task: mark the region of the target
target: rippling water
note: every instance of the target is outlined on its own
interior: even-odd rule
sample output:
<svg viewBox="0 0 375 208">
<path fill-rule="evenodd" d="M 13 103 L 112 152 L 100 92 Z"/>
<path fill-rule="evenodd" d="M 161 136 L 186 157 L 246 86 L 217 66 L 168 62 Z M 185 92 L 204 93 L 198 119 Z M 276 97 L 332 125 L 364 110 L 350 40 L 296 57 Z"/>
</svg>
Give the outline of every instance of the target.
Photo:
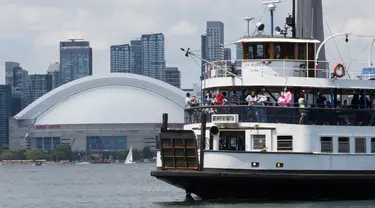
<svg viewBox="0 0 375 208">
<path fill-rule="evenodd" d="M 188 207 L 216 208 L 239 207 L 265 207 L 269 208 L 274 207 L 281 208 L 314 207 L 318 208 L 329 207 L 375 207 L 375 201 L 328 202 L 280 202 L 276 203 L 264 202 L 254 202 L 214 201 L 184 202 L 185 192 L 160 181 L 150 176 L 150 171 L 155 168 L 155 164 L 137 164 L 131 165 L 118 164 L 114 165 L 45 165 L 41 167 L 34 167 L 31 165 L 6 165 L 0 166 L 0 208 L 117 208 L 138 208 L 145 207 L 149 208 L 160 207 L 179 207 L 183 208 Z"/>
</svg>

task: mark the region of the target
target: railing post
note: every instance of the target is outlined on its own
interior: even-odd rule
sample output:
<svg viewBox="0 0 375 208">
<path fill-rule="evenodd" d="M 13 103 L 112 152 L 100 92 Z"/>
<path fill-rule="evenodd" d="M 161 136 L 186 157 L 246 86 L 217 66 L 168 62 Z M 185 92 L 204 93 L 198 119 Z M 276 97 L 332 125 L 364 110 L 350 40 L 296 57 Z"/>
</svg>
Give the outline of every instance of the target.
<svg viewBox="0 0 375 208">
<path fill-rule="evenodd" d="M 201 130 L 200 147 L 200 155 L 199 168 L 202 172 L 204 168 L 204 153 L 206 141 L 206 125 L 207 117 L 206 113 L 202 107 L 201 116 Z"/>
<path fill-rule="evenodd" d="M 315 65 L 314 67 L 316 68 L 318 64 L 318 60 L 319 54 L 322 48 L 327 41 L 337 36 L 346 35 L 348 35 L 348 33 L 338 33 L 333 35 L 332 35 L 328 37 L 322 42 L 318 48 L 318 49 L 315 56 Z"/>
<path fill-rule="evenodd" d="M 371 62 L 372 56 L 372 49 L 375 41 L 375 37 L 372 41 L 370 48 L 369 55 L 369 68 L 373 67 L 372 66 L 372 60 Z"/>
</svg>

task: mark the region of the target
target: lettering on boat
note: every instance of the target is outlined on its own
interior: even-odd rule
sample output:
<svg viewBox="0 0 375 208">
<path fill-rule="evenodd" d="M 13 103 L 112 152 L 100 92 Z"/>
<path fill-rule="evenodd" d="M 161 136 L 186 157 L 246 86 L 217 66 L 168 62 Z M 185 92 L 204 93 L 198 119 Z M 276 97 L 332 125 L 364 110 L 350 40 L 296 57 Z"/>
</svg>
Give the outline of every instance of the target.
<svg viewBox="0 0 375 208">
<path fill-rule="evenodd" d="M 222 115 L 212 115 L 212 122 L 215 123 L 238 123 L 238 115 L 236 114 L 224 114 Z"/>
</svg>

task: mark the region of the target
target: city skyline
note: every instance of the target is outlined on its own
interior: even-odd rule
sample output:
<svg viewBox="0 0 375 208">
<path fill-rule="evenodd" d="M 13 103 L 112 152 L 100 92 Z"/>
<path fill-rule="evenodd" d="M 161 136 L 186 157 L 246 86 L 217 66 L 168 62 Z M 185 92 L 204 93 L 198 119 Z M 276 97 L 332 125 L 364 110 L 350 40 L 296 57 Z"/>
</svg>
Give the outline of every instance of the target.
<svg viewBox="0 0 375 208">
<path fill-rule="evenodd" d="M 92 43 L 94 58 L 93 68 L 94 74 L 109 73 L 109 60 L 108 49 L 110 45 L 121 44 L 129 40 L 137 38 L 142 34 L 160 32 L 166 34 L 166 62 L 173 66 L 178 67 L 181 72 L 182 82 L 182 88 L 189 88 L 191 83 L 199 80 L 200 70 L 190 58 L 186 58 L 180 49 L 189 47 L 193 50 L 200 50 L 200 35 L 205 32 L 206 21 L 214 20 L 221 21 L 225 24 L 225 45 L 234 41 L 246 33 L 246 25 L 241 17 L 250 16 L 259 19 L 264 8 L 260 1 L 239 0 L 237 4 L 224 1 L 209 1 L 205 2 L 195 1 L 185 2 L 165 1 L 158 4 L 142 2 L 132 3 L 122 1 L 85 3 L 78 1 L 69 4 L 59 3 L 52 3 L 42 0 L 32 3 L 22 0 L 15 1 L 3 1 L 1 5 L 0 28 L 5 32 L 1 34 L 0 42 L 2 46 L 0 50 L 0 62 L 13 61 L 22 63 L 25 69 L 29 70 L 29 74 L 40 74 L 45 72 L 49 64 L 58 61 L 58 42 L 70 38 L 84 38 Z M 335 13 L 336 3 L 332 0 L 325 0 L 323 6 L 327 20 L 333 33 L 344 32 L 368 31 L 370 35 L 375 29 L 366 27 L 372 21 L 371 12 L 366 8 L 375 2 L 367 0 L 361 5 L 348 0 L 340 1 L 347 8 L 356 8 L 354 12 L 345 12 Z M 275 16 L 275 25 L 282 26 L 286 16 L 290 11 L 289 0 L 279 4 Z M 330 42 L 327 46 L 327 58 L 334 61 L 339 60 L 334 43 Z M 359 45 L 351 48 L 355 52 L 359 52 L 369 43 L 360 41 Z M 266 24 L 266 32 L 269 28 L 269 14 L 267 10 L 262 21 Z M 0 77 L 4 77 L 4 65 L 0 69 Z M 231 11 L 236 11 L 235 15 L 227 11 L 229 7 Z M 250 22 L 252 30 L 256 21 Z M 325 34 L 330 34 L 325 24 Z M 235 47 L 231 44 L 233 58 Z M 100 9 L 104 7 L 108 8 L 105 13 Z M 346 48 L 342 47 L 341 52 L 347 52 Z M 120 23 L 127 26 L 118 27 Z M 212 12 L 207 12 L 207 7 Z M 85 5 L 83 9 L 80 5 Z"/>
</svg>

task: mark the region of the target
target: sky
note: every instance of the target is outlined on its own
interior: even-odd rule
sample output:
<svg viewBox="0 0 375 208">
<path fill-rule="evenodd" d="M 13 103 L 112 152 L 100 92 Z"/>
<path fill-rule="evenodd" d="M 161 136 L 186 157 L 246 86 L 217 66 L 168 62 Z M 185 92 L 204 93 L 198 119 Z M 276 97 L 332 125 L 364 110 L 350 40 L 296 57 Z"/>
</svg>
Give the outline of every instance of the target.
<svg viewBox="0 0 375 208">
<path fill-rule="evenodd" d="M 193 83 L 199 83 L 200 69 L 192 59 L 185 57 L 179 48 L 189 48 L 200 51 L 200 35 L 205 33 L 206 21 L 222 21 L 225 26 L 225 46 L 232 48 L 232 57 L 235 57 L 235 47 L 233 43 L 246 33 L 246 24 L 242 17 L 251 16 L 256 19 L 250 25 L 252 30 L 261 16 L 264 8 L 261 0 L 117 0 L 0 0 L 0 7 L 0 69 L 0 85 L 5 82 L 4 73 L 5 61 L 17 61 L 31 74 L 45 73 L 49 64 L 59 61 L 59 42 L 71 38 L 81 38 L 90 41 L 93 51 L 93 74 L 100 74 L 109 73 L 109 49 L 111 45 L 128 43 L 146 33 L 165 33 L 166 66 L 178 66 L 181 72 L 183 88 L 191 88 Z M 323 0 L 324 17 L 329 24 L 325 24 L 325 36 L 341 32 L 366 35 L 375 35 L 375 15 L 372 9 L 375 5 L 375 0 L 360 0 L 360 2 L 351 0 Z M 327 58 L 333 62 L 341 60 L 339 53 L 345 59 L 353 59 L 357 62 L 368 62 L 368 55 L 372 38 L 358 38 L 353 36 L 349 38 L 349 43 L 345 43 L 343 38 L 336 38 L 337 48 L 333 41 L 328 41 L 326 46 Z M 275 15 L 275 25 L 283 26 L 285 19 L 291 9 L 291 0 L 284 0 L 278 6 Z M 261 20 L 269 30 L 269 13 L 267 12 Z M 361 69 L 352 64 L 353 71 Z"/>
</svg>

